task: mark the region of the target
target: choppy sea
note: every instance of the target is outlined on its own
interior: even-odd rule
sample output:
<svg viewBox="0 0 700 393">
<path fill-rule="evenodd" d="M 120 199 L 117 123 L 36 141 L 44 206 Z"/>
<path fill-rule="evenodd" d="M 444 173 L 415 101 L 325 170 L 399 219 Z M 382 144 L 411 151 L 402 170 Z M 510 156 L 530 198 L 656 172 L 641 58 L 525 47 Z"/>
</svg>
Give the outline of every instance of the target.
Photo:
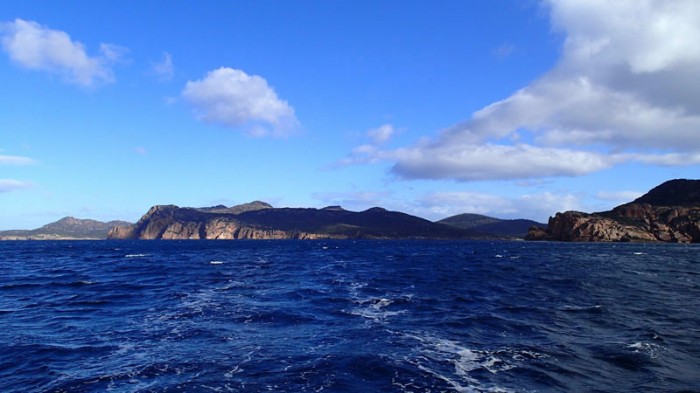
<svg viewBox="0 0 700 393">
<path fill-rule="evenodd" d="M 700 245 L 531 243 L 527 242 L 357 241 L 277 241 L 168 241 L 0 242 L 0 392 L 638 392 L 642 391 L 679 392 L 700 391 Z"/>
</svg>

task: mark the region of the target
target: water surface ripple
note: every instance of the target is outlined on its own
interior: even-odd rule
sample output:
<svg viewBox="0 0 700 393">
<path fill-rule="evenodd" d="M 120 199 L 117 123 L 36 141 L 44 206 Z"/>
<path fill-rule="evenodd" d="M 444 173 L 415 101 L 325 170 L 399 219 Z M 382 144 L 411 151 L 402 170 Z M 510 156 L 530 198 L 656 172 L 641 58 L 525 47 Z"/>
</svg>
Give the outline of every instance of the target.
<svg viewBox="0 0 700 393">
<path fill-rule="evenodd" d="M 354 241 L 112 241 L 44 242 L 0 242 L 0 391 L 5 392 L 430 392 L 573 392 L 700 391 L 700 247 L 692 245 L 528 243 L 522 242 Z"/>
</svg>

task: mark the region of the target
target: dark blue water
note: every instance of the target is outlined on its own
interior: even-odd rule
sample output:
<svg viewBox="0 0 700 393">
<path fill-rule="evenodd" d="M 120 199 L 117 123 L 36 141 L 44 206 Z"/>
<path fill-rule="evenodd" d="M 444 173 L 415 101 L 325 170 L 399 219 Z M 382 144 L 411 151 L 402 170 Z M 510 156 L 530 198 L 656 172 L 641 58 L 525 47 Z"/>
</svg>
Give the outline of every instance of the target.
<svg viewBox="0 0 700 393">
<path fill-rule="evenodd" d="M 527 243 L 520 242 L 278 241 L 99 241 L 91 242 L 0 242 L 0 392 L 399 392 L 700 391 L 700 247 L 677 245 Z"/>
</svg>

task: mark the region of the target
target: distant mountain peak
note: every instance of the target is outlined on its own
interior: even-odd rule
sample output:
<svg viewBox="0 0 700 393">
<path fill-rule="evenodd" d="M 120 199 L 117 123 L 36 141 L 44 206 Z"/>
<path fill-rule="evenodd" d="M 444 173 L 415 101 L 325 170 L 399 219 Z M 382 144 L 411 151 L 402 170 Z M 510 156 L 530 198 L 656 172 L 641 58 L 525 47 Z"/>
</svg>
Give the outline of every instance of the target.
<svg viewBox="0 0 700 393">
<path fill-rule="evenodd" d="M 247 203 L 241 204 L 228 207 L 222 204 L 210 207 L 196 208 L 192 208 L 202 212 L 210 213 L 233 214 L 240 214 L 244 212 L 272 208 L 270 204 L 260 201 L 255 201 Z"/>
<path fill-rule="evenodd" d="M 110 233 L 110 238 L 121 239 L 337 239 L 360 238 L 387 239 L 460 239 L 493 238 L 468 230 L 434 223 L 424 219 L 399 212 L 391 212 L 379 207 L 372 208 L 362 212 L 351 212 L 336 206 L 321 209 L 311 208 L 273 208 L 263 202 L 258 201 L 214 212 L 209 209 L 180 208 L 172 209 L 152 209 L 135 224 L 128 228 L 117 228 Z M 234 208 L 246 210 L 236 214 L 231 213 Z"/>
<path fill-rule="evenodd" d="M 268 203 L 261 201 L 256 200 L 251 202 L 233 206 L 227 209 L 228 211 L 234 214 L 239 214 L 244 212 L 251 211 L 267 209 L 271 209 L 274 207 Z"/>
<path fill-rule="evenodd" d="M 463 213 L 443 219 L 437 222 L 443 224 L 452 226 L 481 232 L 501 236 L 517 238 L 523 238 L 527 234 L 530 227 L 544 224 L 530 220 L 522 219 L 506 220 L 473 213 Z"/>
<path fill-rule="evenodd" d="M 321 209 L 321 210 L 326 211 L 346 211 L 345 209 L 338 205 L 334 205 L 330 206 L 327 206 Z"/>
<path fill-rule="evenodd" d="M 24 239 L 106 239 L 108 233 L 112 228 L 122 226 L 128 226 L 132 224 L 124 221 L 116 221 L 104 222 L 91 219 L 81 219 L 70 216 L 66 216 L 56 221 L 33 230 L 22 230 L 0 231 L 0 238 L 15 239 L 21 240 Z"/>
</svg>

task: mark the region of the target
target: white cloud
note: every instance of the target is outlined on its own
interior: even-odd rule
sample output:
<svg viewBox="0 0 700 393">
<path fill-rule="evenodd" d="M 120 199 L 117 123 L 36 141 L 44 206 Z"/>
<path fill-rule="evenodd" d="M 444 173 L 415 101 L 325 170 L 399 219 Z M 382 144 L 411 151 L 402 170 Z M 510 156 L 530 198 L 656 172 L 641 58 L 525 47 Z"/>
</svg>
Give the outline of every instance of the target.
<svg viewBox="0 0 700 393">
<path fill-rule="evenodd" d="M 508 57 L 512 54 L 515 49 L 514 45 L 510 43 L 503 43 L 492 51 L 493 55 L 497 58 L 501 60 L 502 60 Z"/>
<path fill-rule="evenodd" d="M 677 153 L 655 154 L 624 154 L 620 155 L 621 161 L 634 161 L 661 166 L 673 166 L 696 165 L 700 164 L 700 152 L 693 153 Z"/>
<path fill-rule="evenodd" d="M 454 215 L 465 213 L 488 215 L 502 215 L 514 213 L 515 211 L 512 201 L 503 197 L 484 193 L 472 192 L 450 191 L 452 192 L 434 192 L 425 194 L 417 201 L 417 205 L 423 210 L 425 215 L 429 217 L 442 218 Z"/>
<path fill-rule="evenodd" d="M 482 192 L 462 191 L 447 191 L 423 193 L 412 199 L 395 198 L 393 192 L 372 192 L 348 191 L 346 192 L 323 192 L 315 193 L 311 196 L 325 205 L 339 205 L 348 210 L 359 211 L 375 206 L 403 212 L 435 221 L 446 217 L 464 213 L 480 214 L 505 219 L 526 218 L 545 223 L 549 217 L 560 211 L 577 210 L 583 210 L 580 196 L 569 193 L 555 193 L 547 192 L 532 194 L 526 194 L 515 197 L 506 197 Z"/>
<path fill-rule="evenodd" d="M 351 191 L 347 192 L 320 192 L 312 194 L 312 198 L 320 201 L 325 205 L 336 205 L 348 210 L 357 211 L 365 210 L 372 207 L 384 205 L 383 201 L 391 194 L 387 192 L 370 192 Z"/>
<path fill-rule="evenodd" d="M 493 179 L 523 179 L 556 176 L 577 176 L 602 170 L 626 162 L 636 162 L 651 165 L 700 165 L 700 79 L 696 75 L 700 65 L 700 2 L 693 0 L 617 0 L 613 2 L 601 0 L 545 0 L 554 27 L 565 34 L 562 54 L 556 66 L 541 77 L 504 99 L 475 112 L 468 120 L 447 129 L 431 140 L 406 148 L 389 151 L 378 150 L 350 156 L 349 163 L 366 163 L 381 160 L 394 161 L 393 171 L 402 178 L 451 179 L 462 181 Z"/>
<path fill-rule="evenodd" d="M 633 191 L 601 191 L 596 194 L 596 198 L 601 200 L 613 202 L 618 203 L 625 203 L 630 202 L 638 198 L 644 194 L 643 192 Z"/>
<path fill-rule="evenodd" d="M 289 135 L 296 127 L 298 123 L 295 116 L 294 110 L 286 101 L 279 99 L 273 88 L 269 86 L 265 79 L 256 75 L 249 75 L 241 70 L 223 67 L 208 73 L 202 80 L 188 81 L 181 95 L 193 106 L 199 119 L 206 122 L 214 123 L 227 127 L 237 128 L 243 126 L 247 126 L 247 133 L 253 136 L 264 136 L 272 134 L 278 136 Z"/>
<path fill-rule="evenodd" d="M 394 155 L 393 153 L 380 150 L 379 146 L 389 141 L 397 132 L 393 125 L 389 124 L 384 124 L 376 128 L 366 131 L 366 136 L 371 142 L 362 145 L 356 146 L 348 156 L 337 161 L 328 167 L 332 168 L 336 168 L 359 164 L 375 163 L 383 159 L 391 159 Z"/>
<path fill-rule="evenodd" d="M 117 45 L 101 43 L 100 46 L 100 52 L 102 56 L 103 61 L 107 63 L 117 63 L 127 61 L 127 57 L 129 52 L 129 49 L 125 47 Z"/>
<path fill-rule="evenodd" d="M 377 128 L 372 129 L 367 132 L 367 136 L 376 144 L 380 144 L 388 141 L 395 133 L 394 127 L 390 124 L 385 124 Z"/>
<path fill-rule="evenodd" d="M 26 21 L 18 18 L 14 21 L 0 24 L 2 47 L 14 62 L 23 67 L 33 70 L 44 71 L 60 75 L 69 82 L 85 87 L 91 87 L 99 84 L 114 82 L 114 76 L 109 65 L 121 59 L 126 48 L 108 44 L 101 44 L 99 56 L 89 56 L 82 43 L 74 41 L 66 32 L 51 29 L 33 21 Z"/>
<path fill-rule="evenodd" d="M 168 81 L 172 79 L 174 75 L 174 66 L 172 60 L 172 56 L 168 53 L 164 51 L 162 62 L 154 63 L 152 66 L 153 73 L 157 76 L 159 80 L 164 81 Z"/>
<path fill-rule="evenodd" d="M 148 154 L 148 150 L 146 148 L 139 146 L 133 149 L 134 152 L 139 155 L 146 155 Z"/>
<path fill-rule="evenodd" d="M 35 163 L 35 160 L 27 157 L 20 156 L 16 156 L 0 155 L 0 165 L 30 165 Z"/>
<path fill-rule="evenodd" d="M 394 151 L 390 156 L 397 160 L 391 171 L 403 178 L 454 179 L 460 181 L 488 180 L 493 179 L 519 179 L 558 176 L 579 176 L 610 167 L 612 163 L 610 159 L 597 153 L 555 148 L 546 148 L 523 144 L 514 146 L 491 144 L 477 145 L 456 144 L 450 145 L 422 146 Z"/>
<path fill-rule="evenodd" d="M 511 218 L 531 217 L 541 222 L 546 222 L 548 217 L 553 216 L 557 212 L 561 212 L 573 210 L 581 211 L 586 210 L 582 204 L 578 195 L 568 193 L 564 194 L 559 194 L 547 192 L 523 195 L 513 201 L 518 213 L 517 216 L 512 216 Z"/>
<path fill-rule="evenodd" d="M 25 189 L 33 187 L 33 183 L 29 182 L 12 179 L 0 179 L 0 193 L 10 192 L 16 190 Z"/>
<path fill-rule="evenodd" d="M 532 219 L 541 222 L 546 222 L 549 217 L 560 211 L 577 210 L 581 209 L 580 197 L 572 194 L 555 194 L 547 192 L 536 194 L 527 194 L 516 197 L 504 197 L 485 193 L 454 191 L 450 192 L 437 192 L 425 194 L 417 201 L 416 214 L 433 219 L 439 219 L 454 215 L 465 213 L 478 214 L 507 219 L 524 218 Z"/>
</svg>

